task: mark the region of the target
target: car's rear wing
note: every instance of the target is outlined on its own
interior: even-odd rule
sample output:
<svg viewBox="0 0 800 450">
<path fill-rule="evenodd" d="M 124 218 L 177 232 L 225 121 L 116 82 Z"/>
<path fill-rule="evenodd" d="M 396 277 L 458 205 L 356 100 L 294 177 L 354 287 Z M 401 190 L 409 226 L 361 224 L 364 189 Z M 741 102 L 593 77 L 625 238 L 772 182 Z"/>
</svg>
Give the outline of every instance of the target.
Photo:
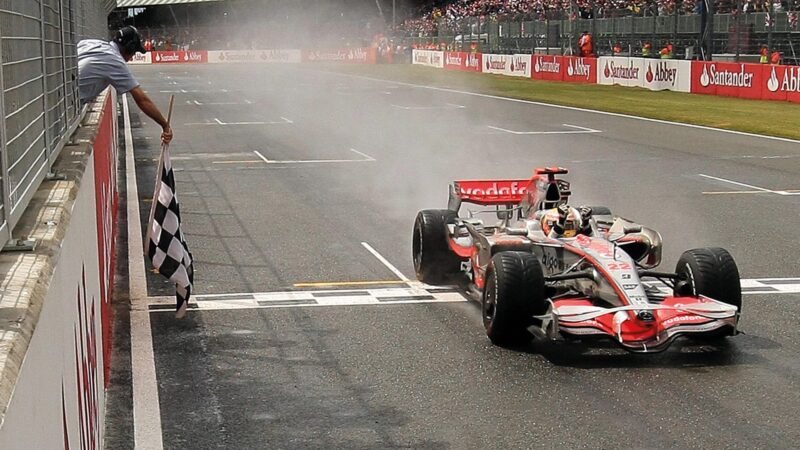
<svg viewBox="0 0 800 450">
<path fill-rule="evenodd" d="M 462 202 L 466 202 L 485 206 L 518 204 L 526 195 L 531 179 L 506 179 L 504 180 L 465 180 L 455 181 L 451 184 L 449 194 L 448 209 L 458 211 Z"/>
</svg>

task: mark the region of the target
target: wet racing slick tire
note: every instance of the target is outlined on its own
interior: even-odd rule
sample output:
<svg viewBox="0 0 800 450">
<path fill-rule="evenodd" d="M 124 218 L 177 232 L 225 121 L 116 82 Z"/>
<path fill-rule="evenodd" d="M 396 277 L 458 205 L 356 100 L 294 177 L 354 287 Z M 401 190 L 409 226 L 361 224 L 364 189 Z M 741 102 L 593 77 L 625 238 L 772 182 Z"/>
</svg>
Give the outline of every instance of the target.
<svg viewBox="0 0 800 450">
<path fill-rule="evenodd" d="M 418 279 L 426 284 L 439 284 L 446 283 L 461 271 L 461 259 L 449 248 L 447 224 L 456 223 L 457 212 L 448 210 L 422 210 L 417 214 L 413 231 L 412 254 L 415 272 Z"/>
<path fill-rule="evenodd" d="M 686 251 L 681 255 L 676 266 L 676 273 L 682 278 L 676 285 L 674 295 L 703 295 L 730 305 L 736 306 L 741 315 L 742 301 L 740 278 L 738 268 L 733 258 L 724 248 L 700 248 Z"/>
<path fill-rule="evenodd" d="M 504 251 L 494 255 L 488 267 L 482 299 L 482 309 L 483 321 L 487 335 L 493 344 L 500 346 L 516 346 L 526 344 L 532 337 L 527 328 L 532 322 L 534 315 L 543 314 L 546 310 L 544 275 L 539 261 L 532 252 Z"/>
</svg>

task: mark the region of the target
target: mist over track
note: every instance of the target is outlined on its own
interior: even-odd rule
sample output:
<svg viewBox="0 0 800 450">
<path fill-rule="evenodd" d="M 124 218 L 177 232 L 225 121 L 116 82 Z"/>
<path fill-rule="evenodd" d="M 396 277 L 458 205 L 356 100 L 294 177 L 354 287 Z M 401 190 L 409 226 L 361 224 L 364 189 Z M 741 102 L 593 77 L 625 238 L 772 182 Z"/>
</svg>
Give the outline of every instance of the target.
<svg viewBox="0 0 800 450">
<path fill-rule="evenodd" d="M 198 306 L 182 322 L 160 309 L 171 291 L 159 277 L 148 274 L 155 367 L 158 389 L 164 448 L 291 448 L 750 447 L 784 447 L 800 438 L 797 422 L 800 410 L 797 320 L 800 315 L 800 274 L 796 262 L 800 244 L 793 236 L 800 204 L 800 146 L 794 143 L 419 87 L 297 67 L 257 65 L 137 67 L 134 72 L 159 105 L 176 94 L 172 151 L 187 238 L 196 259 Z M 661 355 L 630 355 L 612 346 L 596 349 L 564 344 L 535 344 L 515 351 L 493 347 L 484 334 L 479 306 L 450 292 L 412 293 L 411 228 L 418 209 L 446 207 L 448 182 L 458 179 L 526 178 L 541 164 L 569 167 L 574 204 L 600 205 L 660 230 L 665 242 L 664 270 L 671 270 L 682 250 L 718 245 L 731 251 L 748 286 L 763 286 L 762 293 L 745 295 L 740 334 L 721 347 L 677 344 Z M 158 150 L 158 128 L 134 114 L 133 131 L 142 223 L 147 219 Z"/>
</svg>

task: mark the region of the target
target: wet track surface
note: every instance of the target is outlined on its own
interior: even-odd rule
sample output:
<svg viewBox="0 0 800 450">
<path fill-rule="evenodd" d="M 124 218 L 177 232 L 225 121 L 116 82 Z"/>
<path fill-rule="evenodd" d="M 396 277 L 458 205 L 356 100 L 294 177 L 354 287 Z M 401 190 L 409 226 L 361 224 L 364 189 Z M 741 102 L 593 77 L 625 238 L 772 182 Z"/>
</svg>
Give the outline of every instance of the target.
<svg viewBox="0 0 800 450">
<path fill-rule="evenodd" d="M 800 144 L 427 89 L 300 68 L 241 66 L 136 67 L 138 79 L 160 106 L 176 94 L 172 151 L 187 236 L 196 260 L 196 292 L 216 307 L 192 311 L 180 322 L 167 310 L 150 313 L 164 448 L 279 448 L 786 447 L 800 439 L 800 368 L 797 320 L 800 315 L 799 279 L 782 282 L 788 292 L 745 295 L 740 335 L 721 346 L 680 344 L 659 355 L 631 355 L 610 346 L 590 349 L 579 345 L 535 343 L 515 350 L 493 347 L 483 333 L 479 305 L 435 292 L 432 302 L 396 303 L 408 297 L 401 276 L 413 277 L 410 238 L 417 210 L 446 207 L 448 182 L 461 178 L 527 178 L 535 166 L 558 164 L 570 168 L 574 204 L 607 205 L 616 213 L 659 229 L 665 241 L 664 270 L 671 270 L 682 250 L 704 246 L 724 246 L 735 256 L 743 279 L 800 277 L 796 259 L 800 245 L 793 237 L 800 204 Z M 132 106 L 141 222 L 148 218 L 159 130 Z M 148 292 L 157 308 L 170 293 L 165 282 L 148 272 Z M 290 291 L 312 292 L 297 297 L 260 294 Z"/>
</svg>

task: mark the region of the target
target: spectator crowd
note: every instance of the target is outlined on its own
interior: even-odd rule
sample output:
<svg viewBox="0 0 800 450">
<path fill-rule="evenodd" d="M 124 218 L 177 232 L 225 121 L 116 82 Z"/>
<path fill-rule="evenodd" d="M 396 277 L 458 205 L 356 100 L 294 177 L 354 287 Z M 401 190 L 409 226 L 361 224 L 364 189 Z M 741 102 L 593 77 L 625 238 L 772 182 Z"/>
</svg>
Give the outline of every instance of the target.
<svg viewBox="0 0 800 450">
<path fill-rule="evenodd" d="M 454 0 L 447 3 L 424 7 L 416 11 L 415 17 L 406 20 L 399 27 L 398 31 L 411 36 L 428 36 L 435 35 L 442 29 L 460 29 L 468 21 L 480 20 L 515 21 L 567 19 L 571 20 L 631 16 L 658 16 L 678 14 L 700 14 L 704 12 L 705 0 Z M 800 0 L 741 0 L 742 12 L 781 12 L 799 9 Z M 735 13 L 737 8 L 737 0 L 714 0 L 715 13 Z"/>
</svg>

